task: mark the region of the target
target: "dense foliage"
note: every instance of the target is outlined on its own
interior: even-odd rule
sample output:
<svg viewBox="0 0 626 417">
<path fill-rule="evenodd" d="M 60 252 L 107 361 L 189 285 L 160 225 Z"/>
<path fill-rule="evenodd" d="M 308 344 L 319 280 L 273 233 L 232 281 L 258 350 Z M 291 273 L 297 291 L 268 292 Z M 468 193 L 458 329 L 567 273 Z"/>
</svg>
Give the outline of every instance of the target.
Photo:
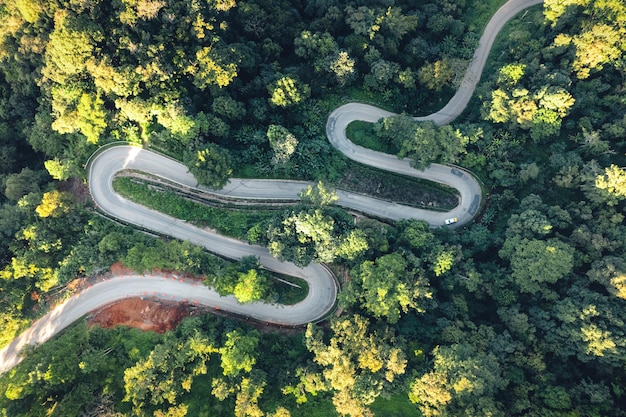
<svg viewBox="0 0 626 417">
<path fill-rule="evenodd" d="M 304 265 L 312 261 L 328 261 L 344 280 L 339 301 L 343 315 L 286 336 L 208 315 L 187 319 L 174 331 L 162 336 L 121 329 L 104 330 L 77 323 L 61 336 L 32 351 L 20 366 L 0 377 L 0 416 L 41 415 L 249 416 L 382 415 L 467 416 L 623 416 L 626 405 L 626 223 L 626 156 L 626 6 L 620 0 L 548 0 L 513 20 L 500 35 L 476 93 L 465 114 L 450 127 L 412 123 L 406 115 L 381 121 L 372 130 L 389 150 L 411 158 L 419 168 L 433 162 L 453 162 L 476 172 L 487 189 L 486 205 L 473 224 L 457 231 L 429 228 L 419 220 L 388 224 L 352 215 L 332 206 L 331 184 L 352 168 L 325 140 L 325 115 L 344 100 L 367 100 L 404 114 L 425 114 L 447 102 L 472 56 L 482 27 L 500 3 L 479 1 L 197 0 L 0 0 L 0 254 L 0 345 L 4 345 L 48 307 L 73 278 L 84 279 L 120 261 L 138 270 L 169 268 L 201 274 L 220 291 L 237 293 L 245 301 L 265 297 L 264 276 L 252 259 L 232 266 L 186 243 L 170 242 L 137 233 L 95 215 L 86 195 L 83 166 L 97 146 L 118 140 L 142 143 L 185 161 L 203 183 L 219 188 L 231 174 L 325 180 L 305 193 L 302 203 L 277 212 L 268 220 L 251 216 L 230 229 L 268 246 L 276 256 Z"/>
</svg>

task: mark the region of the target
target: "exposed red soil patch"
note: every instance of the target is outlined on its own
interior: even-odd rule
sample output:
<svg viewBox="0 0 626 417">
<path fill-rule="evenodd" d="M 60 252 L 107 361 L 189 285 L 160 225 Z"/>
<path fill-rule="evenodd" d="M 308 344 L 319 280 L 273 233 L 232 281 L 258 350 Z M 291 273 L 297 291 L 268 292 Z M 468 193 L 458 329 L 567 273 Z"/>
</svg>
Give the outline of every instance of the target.
<svg viewBox="0 0 626 417">
<path fill-rule="evenodd" d="M 179 303 L 170 303 L 159 301 L 147 300 L 139 298 L 129 298 L 114 303 L 100 309 L 92 314 L 88 320 L 89 325 L 97 325 L 102 327 L 111 328 L 120 325 L 137 328 L 146 331 L 154 331 L 160 333 L 166 332 L 177 326 L 182 319 L 190 314 L 187 304 Z"/>
<path fill-rule="evenodd" d="M 120 325 L 137 328 L 148 331 L 164 332 L 176 327 L 183 318 L 190 315 L 199 313 L 201 309 L 182 303 L 169 302 L 162 300 L 149 300 L 138 298 L 129 298 L 109 305 L 91 313 L 88 324 L 110 328 Z M 107 270 L 89 277 L 83 277 L 72 280 L 65 288 L 72 293 L 77 293 L 102 280 L 117 276 L 135 274 L 136 272 L 118 262 L 111 265 Z M 171 271 L 155 270 L 151 272 L 156 275 L 170 275 L 174 274 L 182 280 L 198 282 L 202 282 L 204 278 L 189 274 Z M 48 303 L 52 306 L 56 305 L 58 300 L 51 297 Z"/>
<path fill-rule="evenodd" d="M 158 299 L 146 299 L 138 297 L 121 300 L 108 305 L 91 313 L 88 318 L 88 325 L 110 328 L 120 325 L 161 333 L 168 331 L 176 327 L 182 319 L 188 316 L 203 314 L 210 314 L 247 321 L 262 332 L 275 332 L 287 334 L 295 334 L 302 331 L 303 326 L 284 326 L 254 321 L 217 309 L 177 302 L 170 302 Z M 69 283 L 67 287 L 74 293 L 79 291 L 102 280 L 121 275 L 133 274 L 137 272 L 124 266 L 120 261 L 108 267 L 108 271 L 89 277 L 78 278 Z M 181 280 L 202 283 L 203 277 L 185 273 L 155 269 L 151 272 L 156 275 L 175 275 Z"/>
<path fill-rule="evenodd" d="M 116 275 L 131 274 L 135 272 L 131 269 L 125 266 L 120 262 L 116 262 L 109 267 L 109 271 L 111 275 Z"/>
</svg>

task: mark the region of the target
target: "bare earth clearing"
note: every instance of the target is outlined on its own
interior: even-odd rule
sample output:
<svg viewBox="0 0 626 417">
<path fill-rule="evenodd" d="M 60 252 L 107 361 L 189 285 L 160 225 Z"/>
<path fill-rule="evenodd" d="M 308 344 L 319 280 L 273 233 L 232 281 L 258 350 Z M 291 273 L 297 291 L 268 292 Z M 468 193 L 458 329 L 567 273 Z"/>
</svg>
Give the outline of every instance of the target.
<svg viewBox="0 0 626 417">
<path fill-rule="evenodd" d="M 137 328 L 146 331 L 154 331 L 160 333 L 166 332 L 177 326 L 182 319 L 190 314 L 189 306 L 185 303 L 173 303 L 165 301 L 155 300 L 148 300 L 140 298 L 129 298 L 109 305 L 102 308 L 93 313 L 88 319 L 88 325 L 97 325 L 101 327 L 111 328 L 120 325 Z"/>
</svg>

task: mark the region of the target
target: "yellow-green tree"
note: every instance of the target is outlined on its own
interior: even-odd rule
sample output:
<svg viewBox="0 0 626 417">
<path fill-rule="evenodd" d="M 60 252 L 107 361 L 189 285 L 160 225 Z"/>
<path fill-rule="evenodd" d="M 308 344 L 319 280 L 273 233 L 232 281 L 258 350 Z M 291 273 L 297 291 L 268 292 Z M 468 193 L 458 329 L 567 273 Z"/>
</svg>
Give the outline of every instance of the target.
<svg viewBox="0 0 626 417">
<path fill-rule="evenodd" d="M 414 265 L 410 265 L 407 259 L 399 251 L 380 257 L 374 261 L 365 261 L 352 272 L 353 281 L 350 285 L 358 288 L 350 288 L 357 293 L 361 305 L 375 316 L 384 318 L 391 323 L 397 322 L 402 314 L 407 314 L 409 310 L 424 311 L 424 302 L 432 297 L 432 292 L 422 270 Z"/>
<path fill-rule="evenodd" d="M 223 347 L 219 351 L 221 355 L 221 364 L 224 376 L 237 377 L 241 372 L 250 373 L 256 361 L 256 351 L 259 341 L 259 333 L 255 331 L 245 333 L 241 330 L 234 330 L 226 334 L 226 340 Z"/>
<path fill-rule="evenodd" d="M 240 303 L 247 303 L 262 300 L 267 294 L 267 280 L 263 273 L 259 273 L 255 268 L 239 274 L 238 280 L 233 289 L 233 294 Z"/>
<path fill-rule="evenodd" d="M 220 87 L 226 87 L 235 79 L 238 73 L 238 58 L 219 42 L 211 46 L 204 47 L 197 52 L 195 64 L 190 70 L 193 74 L 195 83 L 199 88 L 204 89 L 212 85 Z"/>
<path fill-rule="evenodd" d="M 434 365 L 432 370 L 415 379 L 410 388 L 409 397 L 412 402 L 417 404 L 422 414 L 426 417 L 453 415 L 482 415 L 505 416 L 502 405 L 494 399 L 495 395 L 509 383 L 502 374 L 501 366 L 493 353 L 480 351 L 474 346 L 468 343 L 460 343 L 449 346 L 438 346 L 433 351 L 433 357 Z"/>
<path fill-rule="evenodd" d="M 232 173 L 232 159 L 228 150 L 212 143 L 208 143 L 200 148 L 186 153 L 186 161 L 187 165 L 199 184 L 218 189 L 222 188 L 228 181 Z"/>
<path fill-rule="evenodd" d="M 607 204 L 612 206 L 618 203 L 626 197 L 626 170 L 613 164 L 605 169 L 604 173 L 596 176 L 595 183 L 596 188 L 599 189 L 604 197 Z"/>
<path fill-rule="evenodd" d="M 270 103 L 278 107 L 288 107 L 299 103 L 307 99 L 310 95 L 310 88 L 307 84 L 299 82 L 297 79 L 289 76 L 283 76 L 268 87 L 270 95 Z"/>
<path fill-rule="evenodd" d="M 207 364 L 212 354 L 218 352 L 209 339 L 198 333 L 196 333 L 185 340 L 181 341 L 173 337 L 167 339 L 152 350 L 149 355 L 124 371 L 125 395 L 123 401 L 132 403 L 135 414 L 141 415 L 143 410 L 151 405 L 165 405 L 172 408 L 167 412 L 181 411 L 178 407 L 179 397 L 185 392 L 189 392 L 195 376 L 207 373 Z"/>
<path fill-rule="evenodd" d="M 63 213 L 68 212 L 71 207 L 71 196 L 66 192 L 55 190 L 44 193 L 40 204 L 35 209 L 37 214 L 41 217 L 56 217 Z"/>
<path fill-rule="evenodd" d="M 305 337 L 307 347 L 314 355 L 314 361 L 322 367 L 322 375 L 329 389 L 333 391 L 333 403 L 340 415 L 361 416 L 369 412 L 367 406 L 371 403 L 394 382 L 395 378 L 405 372 L 406 360 L 402 349 L 397 346 L 397 341 L 391 329 L 380 331 L 372 330 L 367 319 L 356 314 L 349 318 L 336 319 L 331 324 L 332 334 L 328 344 L 324 341 L 323 333 L 321 329 L 312 324 L 308 325 Z"/>
</svg>

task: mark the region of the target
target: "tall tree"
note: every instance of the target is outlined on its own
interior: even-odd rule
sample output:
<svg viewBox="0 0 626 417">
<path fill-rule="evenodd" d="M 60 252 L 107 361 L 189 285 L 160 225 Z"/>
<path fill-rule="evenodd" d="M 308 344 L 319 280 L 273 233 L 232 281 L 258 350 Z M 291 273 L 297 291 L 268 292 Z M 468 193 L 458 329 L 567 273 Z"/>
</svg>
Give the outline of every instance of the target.
<svg viewBox="0 0 626 417">
<path fill-rule="evenodd" d="M 379 330 L 372 330 L 367 319 L 357 314 L 349 318 L 334 320 L 331 324 L 332 334 L 328 344 L 324 343 L 323 332 L 313 324 L 309 324 L 305 335 L 307 347 L 314 355 L 315 362 L 323 367 L 322 374 L 328 386 L 333 392 L 333 402 L 339 414 L 357 417 L 369 412 L 367 408 L 380 394 L 388 389 L 397 376 L 405 373 L 406 361 L 402 349 L 397 346 L 397 341 L 391 329 Z"/>
<path fill-rule="evenodd" d="M 230 376 L 235 377 L 243 372 L 250 373 L 256 361 L 257 352 L 256 351 L 259 341 L 259 334 L 257 331 L 245 332 L 237 329 L 227 333 L 224 345 L 219 351 L 221 355 L 221 364 L 224 376 Z"/>
<path fill-rule="evenodd" d="M 375 131 L 378 137 L 390 143 L 397 149 L 399 158 L 409 157 L 412 161 L 412 165 L 418 169 L 427 168 L 432 162 L 445 163 L 455 162 L 465 148 L 465 139 L 461 133 L 448 126 L 438 127 L 432 122 L 415 123 L 411 117 L 404 114 L 383 119 L 375 125 Z"/>
<path fill-rule="evenodd" d="M 310 87 L 305 83 L 303 83 L 292 77 L 288 76 L 283 76 L 267 87 L 270 94 L 270 103 L 275 106 L 280 107 L 289 107 L 300 103 L 308 99 L 311 93 Z"/>
<path fill-rule="evenodd" d="M 209 143 L 199 149 L 190 150 L 186 155 L 186 163 L 190 171 L 194 176 L 199 184 L 218 189 L 222 188 L 228 181 L 232 173 L 232 159 L 228 150 L 212 143 Z"/>
<path fill-rule="evenodd" d="M 424 276 L 424 271 L 409 262 L 403 254 L 398 251 L 388 255 L 384 255 L 374 261 L 365 261 L 352 272 L 353 280 L 350 284 L 349 293 L 353 292 L 352 297 L 358 298 L 361 305 L 376 317 L 383 317 L 390 323 L 397 323 L 402 313 L 406 314 L 411 310 L 423 312 L 428 301 L 432 296 L 428 281 Z M 351 296 L 346 294 L 343 299 Z"/>
<path fill-rule="evenodd" d="M 508 382 L 502 372 L 501 365 L 494 354 L 478 350 L 469 343 L 465 342 L 447 346 L 438 346 L 432 352 L 434 360 L 433 370 L 416 379 L 412 384 L 409 397 L 412 402 L 417 404 L 423 416 L 440 416 L 460 413 L 473 416 L 485 415 L 500 416 L 505 416 L 502 404 L 495 400 L 496 394 L 507 386 Z"/>
<path fill-rule="evenodd" d="M 182 343 L 173 336 L 156 346 L 145 359 L 139 361 L 133 366 L 124 370 L 125 394 L 124 401 L 131 402 L 135 412 L 140 414 L 142 410 L 152 405 L 162 405 L 177 406 L 181 395 L 185 392 L 190 391 L 194 376 L 207 373 L 207 364 L 212 354 L 219 351 L 207 337 L 197 332 Z"/>
<path fill-rule="evenodd" d="M 509 259 L 511 264 L 512 276 L 523 293 L 540 293 L 545 297 L 552 298 L 556 295 L 549 289 L 549 284 L 554 284 L 572 272 L 574 265 L 575 251 L 571 246 L 556 239 L 540 240 L 514 237 L 507 239 L 499 253 L 502 258 Z"/>
<path fill-rule="evenodd" d="M 272 124 L 268 127 L 266 135 L 269 141 L 270 146 L 273 152 L 272 163 L 277 166 L 283 166 L 288 163 L 291 157 L 294 153 L 298 144 L 298 139 L 290 132 L 282 126 Z"/>
</svg>

